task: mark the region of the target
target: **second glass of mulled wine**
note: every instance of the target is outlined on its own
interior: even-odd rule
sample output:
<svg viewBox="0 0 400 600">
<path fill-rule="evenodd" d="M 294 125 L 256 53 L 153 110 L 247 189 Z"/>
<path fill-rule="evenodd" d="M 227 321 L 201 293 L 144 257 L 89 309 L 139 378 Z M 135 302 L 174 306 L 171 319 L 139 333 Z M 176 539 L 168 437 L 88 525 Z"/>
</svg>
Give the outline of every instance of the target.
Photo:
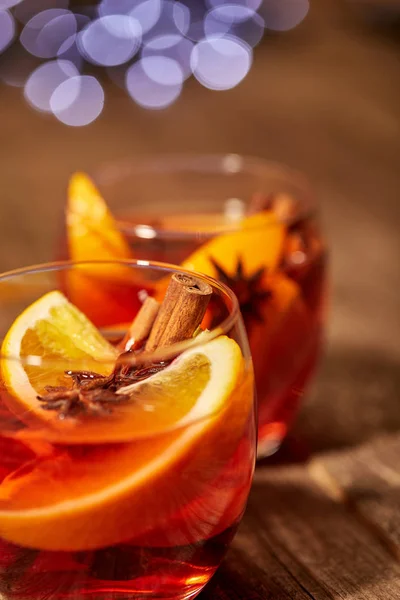
<svg viewBox="0 0 400 600">
<path fill-rule="evenodd" d="M 68 254 L 73 258 L 94 258 L 100 254 L 169 261 L 216 278 L 230 287 L 237 296 L 245 324 L 253 358 L 259 407 L 258 457 L 269 455 L 278 448 L 296 414 L 320 353 L 325 316 L 327 247 L 320 228 L 317 209 L 311 189 L 304 177 L 285 167 L 259 159 L 232 155 L 177 156 L 169 155 L 146 159 L 133 157 L 102 167 L 92 174 L 92 183 L 70 184 L 67 213 Z M 78 215 L 79 227 L 86 223 L 86 237 L 75 235 L 74 220 Z M 109 210 L 109 220 L 97 216 Z M 116 241 L 117 233 L 123 238 Z"/>
</svg>

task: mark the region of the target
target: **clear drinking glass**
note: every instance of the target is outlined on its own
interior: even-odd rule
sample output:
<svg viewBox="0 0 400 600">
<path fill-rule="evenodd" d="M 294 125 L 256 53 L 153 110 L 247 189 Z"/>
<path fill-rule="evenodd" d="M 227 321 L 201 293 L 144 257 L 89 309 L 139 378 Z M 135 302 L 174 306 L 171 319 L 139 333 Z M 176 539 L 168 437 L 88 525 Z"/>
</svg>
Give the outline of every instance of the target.
<svg viewBox="0 0 400 600">
<path fill-rule="evenodd" d="M 318 212 L 311 189 L 303 176 L 285 167 L 259 159 L 234 155 L 164 155 L 146 159 L 131 157 L 116 163 L 106 165 L 90 173 L 131 246 L 134 258 L 167 261 L 207 273 L 228 285 L 237 295 L 247 331 L 253 358 L 258 399 L 258 456 L 269 455 L 278 448 L 296 414 L 320 353 L 327 291 L 326 280 L 327 250 L 318 219 Z"/>
<path fill-rule="evenodd" d="M 237 529 L 245 507 L 254 468 L 256 436 L 253 372 L 247 339 L 236 297 L 226 286 L 210 278 L 196 275 L 194 287 L 210 286 L 212 293 L 202 324 L 210 329 L 189 339 L 150 351 L 137 349 L 122 353 L 115 363 L 115 351 L 141 304 L 148 296 L 160 299 L 171 276 L 194 277 L 178 267 L 145 261 L 56 263 L 12 271 L 0 276 L 0 336 L 2 340 L 0 391 L 0 594 L 3 600 L 56 598 L 71 599 L 147 598 L 184 599 L 195 597 L 217 569 Z M 101 327 L 102 338 L 66 298 L 96 324 L 107 314 L 107 326 Z M 124 391 L 123 401 L 110 383 L 118 381 Z"/>
</svg>

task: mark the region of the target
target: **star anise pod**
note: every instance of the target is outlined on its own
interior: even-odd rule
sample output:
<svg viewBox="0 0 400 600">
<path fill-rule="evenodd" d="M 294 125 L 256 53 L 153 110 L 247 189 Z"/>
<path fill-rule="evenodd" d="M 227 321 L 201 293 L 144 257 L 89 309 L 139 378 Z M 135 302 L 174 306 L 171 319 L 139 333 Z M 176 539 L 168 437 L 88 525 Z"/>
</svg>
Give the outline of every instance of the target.
<svg viewBox="0 0 400 600">
<path fill-rule="evenodd" d="M 44 410 L 57 411 L 60 419 L 76 416 L 80 414 L 101 415 L 111 414 L 113 405 L 133 400 L 132 394 L 117 394 L 118 389 L 141 381 L 165 368 L 167 363 L 162 363 L 139 367 L 122 368 L 119 363 L 111 375 L 106 376 L 90 371 L 68 371 L 64 373 L 72 379 L 72 387 L 66 386 L 46 386 L 45 393 L 36 397 L 42 402 L 41 406 Z"/>
<path fill-rule="evenodd" d="M 214 258 L 209 257 L 210 261 L 214 267 L 216 271 L 218 279 L 232 289 L 238 299 L 241 311 L 247 327 L 253 322 L 262 322 L 263 320 L 261 309 L 263 303 L 271 297 L 272 293 L 269 289 L 265 289 L 260 286 L 265 272 L 265 267 L 261 267 L 249 276 L 246 276 L 242 258 L 238 256 L 236 270 L 232 275 L 228 274 Z"/>
<path fill-rule="evenodd" d="M 95 415 L 104 415 L 110 413 L 110 404 L 123 401 L 127 399 L 122 395 L 117 395 L 114 390 L 107 388 L 111 382 L 111 378 L 102 376 L 96 373 L 84 372 L 66 372 L 73 380 L 73 386 L 46 386 L 44 394 L 38 396 L 44 410 L 55 411 L 59 412 L 59 418 L 63 419 L 75 416 L 81 413 Z"/>
</svg>

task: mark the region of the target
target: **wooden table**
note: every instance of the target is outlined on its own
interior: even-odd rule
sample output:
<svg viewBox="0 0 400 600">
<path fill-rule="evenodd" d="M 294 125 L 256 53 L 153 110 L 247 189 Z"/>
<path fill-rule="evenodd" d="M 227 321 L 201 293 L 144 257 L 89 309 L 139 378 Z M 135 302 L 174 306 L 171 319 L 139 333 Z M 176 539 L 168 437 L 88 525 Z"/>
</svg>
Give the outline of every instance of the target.
<svg viewBox="0 0 400 600">
<path fill-rule="evenodd" d="M 332 246 L 332 306 L 326 353 L 316 383 L 280 456 L 258 466 L 246 516 L 226 560 L 202 600 L 308 599 L 393 600 L 400 598 L 400 413 L 399 209 L 398 194 L 400 188 L 399 49 L 392 37 L 367 29 L 347 15 L 344 3 L 334 0 L 314 1 L 308 20 L 296 31 L 268 39 L 256 51 L 252 72 L 238 88 L 224 94 L 207 91 L 191 80 L 178 103 L 163 113 L 153 113 L 136 108 L 120 90 L 108 88 L 105 115 L 93 125 L 82 129 L 68 128 L 27 108 L 18 89 L 2 88 L 0 95 L 0 270 L 49 259 L 61 217 L 66 179 L 73 169 L 89 169 L 103 160 L 157 151 L 238 152 L 274 158 L 303 170 L 312 178 L 320 196 L 327 234 Z"/>
</svg>

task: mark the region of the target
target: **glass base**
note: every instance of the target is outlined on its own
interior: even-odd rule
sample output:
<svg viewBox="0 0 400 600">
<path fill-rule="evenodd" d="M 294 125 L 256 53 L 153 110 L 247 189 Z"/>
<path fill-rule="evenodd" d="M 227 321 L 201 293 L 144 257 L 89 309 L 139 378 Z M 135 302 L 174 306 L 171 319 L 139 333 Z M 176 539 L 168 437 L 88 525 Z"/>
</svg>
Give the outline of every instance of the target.
<svg viewBox="0 0 400 600">
<path fill-rule="evenodd" d="M 129 544 L 124 544 L 95 551 L 75 552 L 51 552 L 32 550 L 16 546 L 0 540 L 0 599 L 5 600 L 82 600 L 86 599 L 95 600 L 188 600 L 197 596 L 212 577 L 224 556 L 237 528 L 237 523 L 215 537 L 184 546 L 155 548 L 134 546 Z"/>
</svg>

